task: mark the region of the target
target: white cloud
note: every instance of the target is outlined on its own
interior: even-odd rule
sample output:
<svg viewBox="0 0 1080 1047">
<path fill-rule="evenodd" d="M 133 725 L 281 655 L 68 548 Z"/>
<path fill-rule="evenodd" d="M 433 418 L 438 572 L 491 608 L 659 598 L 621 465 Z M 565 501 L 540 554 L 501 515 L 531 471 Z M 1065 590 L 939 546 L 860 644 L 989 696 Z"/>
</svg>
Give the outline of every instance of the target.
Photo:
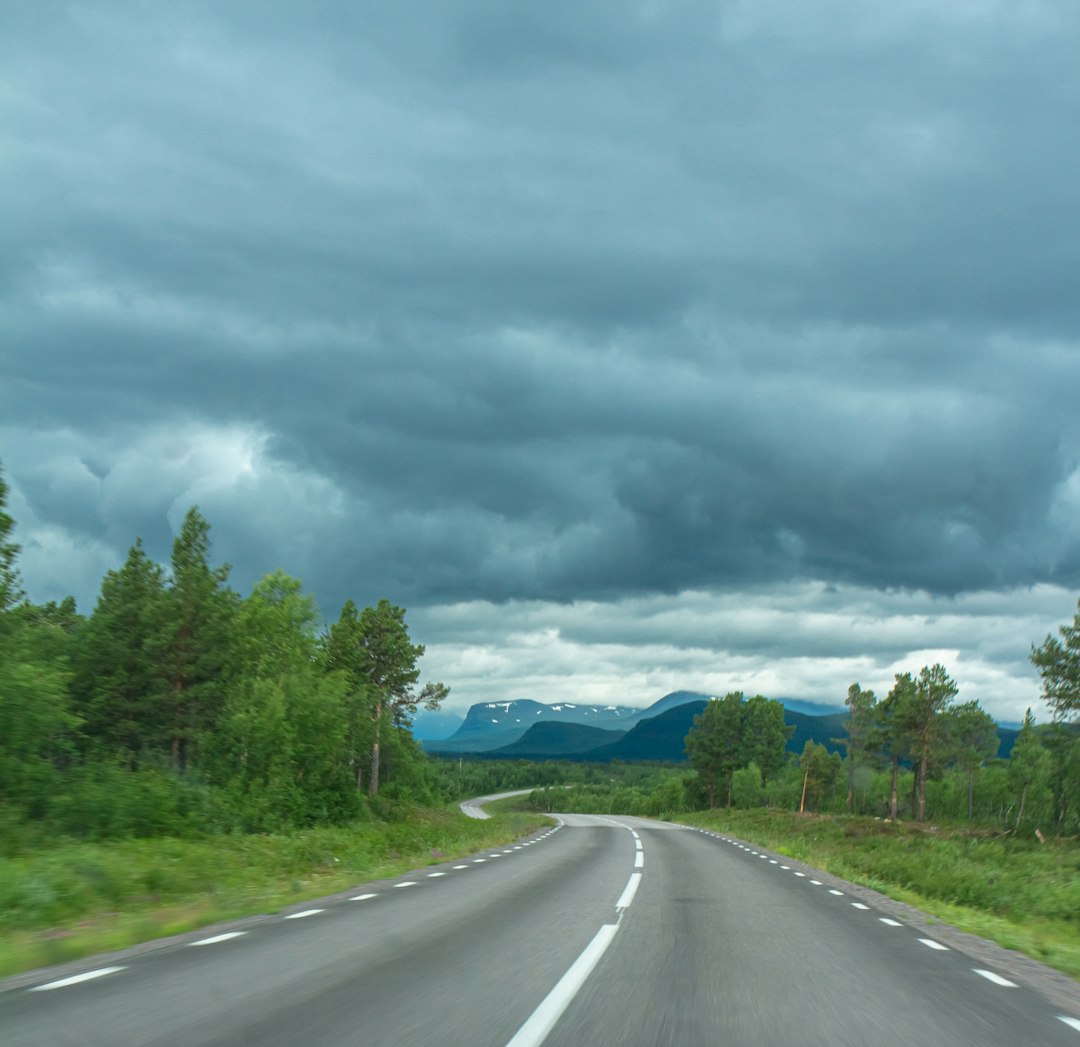
<svg viewBox="0 0 1080 1047">
<path fill-rule="evenodd" d="M 425 673 L 453 685 L 453 707 L 512 697 L 647 705 L 675 688 L 720 694 L 732 689 L 840 706 L 852 681 L 886 695 L 899 671 L 917 673 L 922 666 L 941 661 L 960 685 L 960 700 L 978 700 L 996 719 L 1019 721 L 1028 705 L 1043 713 L 1038 677 L 1028 660 L 1029 649 L 1071 616 L 1074 600 L 1065 590 L 1047 586 L 1007 593 L 977 593 L 949 600 L 911 592 L 882 593 L 872 590 L 804 583 L 727 593 L 694 592 L 605 603 L 579 602 L 565 606 L 540 602 L 475 603 L 426 607 L 410 613 L 414 635 L 426 643 Z"/>
</svg>

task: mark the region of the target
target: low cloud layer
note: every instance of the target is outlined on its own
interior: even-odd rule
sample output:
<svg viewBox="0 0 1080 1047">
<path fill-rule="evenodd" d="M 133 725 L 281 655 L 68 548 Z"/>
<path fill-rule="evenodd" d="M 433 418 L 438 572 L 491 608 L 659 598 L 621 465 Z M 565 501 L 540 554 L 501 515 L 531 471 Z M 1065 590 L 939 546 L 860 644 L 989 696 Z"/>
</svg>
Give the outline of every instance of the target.
<svg viewBox="0 0 1080 1047">
<path fill-rule="evenodd" d="M 557 634 L 583 688 L 617 691 L 621 660 L 660 665 L 671 687 L 757 674 L 777 693 L 825 697 L 855 669 L 887 675 L 910 650 L 951 650 L 1010 719 L 1032 701 L 1027 647 L 1070 613 L 1080 582 L 1080 302 L 1075 293 L 1080 216 L 1073 176 L 1080 16 L 1069 3 L 825 4 L 803 11 L 757 3 L 486 5 L 177 5 L 132 16 L 128 4 L 38 5 L 0 15 L 0 446 L 30 594 L 40 600 L 74 592 L 85 610 L 136 534 L 162 560 L 187 505 L 199 503 L 240 588 L 278 565 L 304 579 L 331 618 L 346 597 L 404 603 L 432 651 L 454 651 L 461 618 L 501 622 L 527 608 L 544 619 L 525 635 Z M 526 692 L 528 655 L 498 630 L 469 648 L 505 669 L 449 660 L 443 674 L 459 693 Z M 884 624 L 867 630 L 852 609 L 821 611 L 827 593 L 862 594 Z M 988 644 L 978 601 L 995 600 L 994 622 L 1023 644 Z M 911 599 L 953 609 L 914 629 L 903 609 Z M 717 608 L 727 608 L 723 643 L 670 639 L 702 636 Z M 1032 595 L 1049 593 L 1057 609 L 1028 614 Z"/>
</svg>

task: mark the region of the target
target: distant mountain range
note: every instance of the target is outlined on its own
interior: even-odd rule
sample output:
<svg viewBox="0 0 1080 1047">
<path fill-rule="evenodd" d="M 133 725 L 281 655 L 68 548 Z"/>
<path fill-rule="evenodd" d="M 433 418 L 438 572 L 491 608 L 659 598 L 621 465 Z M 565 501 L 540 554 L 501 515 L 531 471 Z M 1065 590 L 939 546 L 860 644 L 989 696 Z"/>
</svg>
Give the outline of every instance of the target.
<svg viewBox="0 0 1080 1047">
<path fill-rule="evenodd" d="M 645 709 L 620 705 L 603 705 L 565 702 L 549 704 L 526 699 L 474 704 L 469 709 L 465 719 L 453 734 L 442 739 L 425 738 L 424 746 L 427 751 L 453 753 L 482 753 L 512 745 L 524 736 L 531 727 L 551 722 L 589 726 L 604 730 L 625 732 L 642 720 L 691 701 L 706 701 L 709 696 L 687 691 L 676 691 L 665 696 Z"/>
<path fill-rule="evenodd" d="M 461 754 L 486 759 L 563 759 L 592 762 L 608 762 L 613 760 L 685 762 L 684 740 L 710 697 L 696 692 L 676 690 L 644 709 L 564 703 L 550 705 L 529 700 L 474 704 L 456 731 L 449 738 L 424 740 L 424 749 L 435 754 Z M 833 751 L 844 751 L 837 740 L 845 738 L 846 711 L 806 712 L 824 707 L 792 699 L 780 699 L 785 706 L 785 721 L 795 728 L 785 748 L 800 754 L 809 739 Z M 1016 730 L 999 727 L 1000 757 L 1008 756 L 1016 737 Z"/>
</svg>

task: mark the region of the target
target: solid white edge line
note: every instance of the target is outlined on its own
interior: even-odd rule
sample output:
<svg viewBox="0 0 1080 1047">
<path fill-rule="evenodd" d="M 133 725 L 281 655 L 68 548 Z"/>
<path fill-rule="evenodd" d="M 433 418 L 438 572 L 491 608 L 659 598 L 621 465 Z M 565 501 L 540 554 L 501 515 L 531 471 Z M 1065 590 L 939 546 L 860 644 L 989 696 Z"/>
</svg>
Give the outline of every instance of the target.
<svg viewBox="0 0 1080 1047">
<path fill-rule="evenodd" d="M 1080 1019 L 1067 1016 L 1062 1016 L 1058 1015 L 1059 1020 L 1077 1031 L 1080 1031 Z"/>
<path fill-rule="evenodd" d="M 235 931 L 220 934 L 206 939 L 187 943 L 191 947 L 215 944 L 236 938 L 244 935 L 248 932 L 242 931 Z"/>
<path fill-rule="evenodd" d="M 124 966 L 113 966 L 94 970 L 41 985 L 32 987 L 28 991 L 34 992 L 51 990 L 65 987 L 101 977 L 124 970 Z"/>
<path fill-rule="evenodd" d="M 325 910 L 318 908 L 316 909 L 311 909 L 285 915 L 282 919 L 298 919 L 307 917 L 321 913 Z"/>
<path fill-rule="evenodd" d="M 1007 987 L 1017 987 L 1016 983 L 1012 982 L 993 972 L 983 969 L 973 969 L 975 973 L 1000 986 Z"/>
<path fill-rule="evenodd" d="M 506 1047 L 540 1047 L 608 947 L 618 929 L 618 924 L 605 924 L 528 1019 L 508 1043 Z"/>
<path fill-rule="evenodd" d="M 616 904 L 616 910 L 628 908 L 632 902 L 642 878 L 642 874 L 636 872 L 631 874 L 630 878 L 625 889 Z"/>
</svg>

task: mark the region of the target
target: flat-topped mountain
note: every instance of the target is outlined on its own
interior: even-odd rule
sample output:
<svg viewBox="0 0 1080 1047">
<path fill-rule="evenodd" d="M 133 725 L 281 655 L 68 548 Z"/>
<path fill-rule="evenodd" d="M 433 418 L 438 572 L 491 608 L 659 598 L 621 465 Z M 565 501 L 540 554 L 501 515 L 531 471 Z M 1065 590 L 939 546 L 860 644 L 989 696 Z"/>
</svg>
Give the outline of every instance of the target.
<svg viewBox="0 0 1080 1047">
<path fill-rule="evenodd" d="M 470 707 L 463 723 L 450 737 L 440 740 L 427 740 L 424 749 L 434 752 L 483 752 L 509 745 L 521 738 L 532 725 L 542 720 L 624 730 L 628 722 L 644 711 L 630 706 L 563 702 L 547 704 L 528 699 L 518 699 L 499 702 L 478 703 Z"/>
</svg>

